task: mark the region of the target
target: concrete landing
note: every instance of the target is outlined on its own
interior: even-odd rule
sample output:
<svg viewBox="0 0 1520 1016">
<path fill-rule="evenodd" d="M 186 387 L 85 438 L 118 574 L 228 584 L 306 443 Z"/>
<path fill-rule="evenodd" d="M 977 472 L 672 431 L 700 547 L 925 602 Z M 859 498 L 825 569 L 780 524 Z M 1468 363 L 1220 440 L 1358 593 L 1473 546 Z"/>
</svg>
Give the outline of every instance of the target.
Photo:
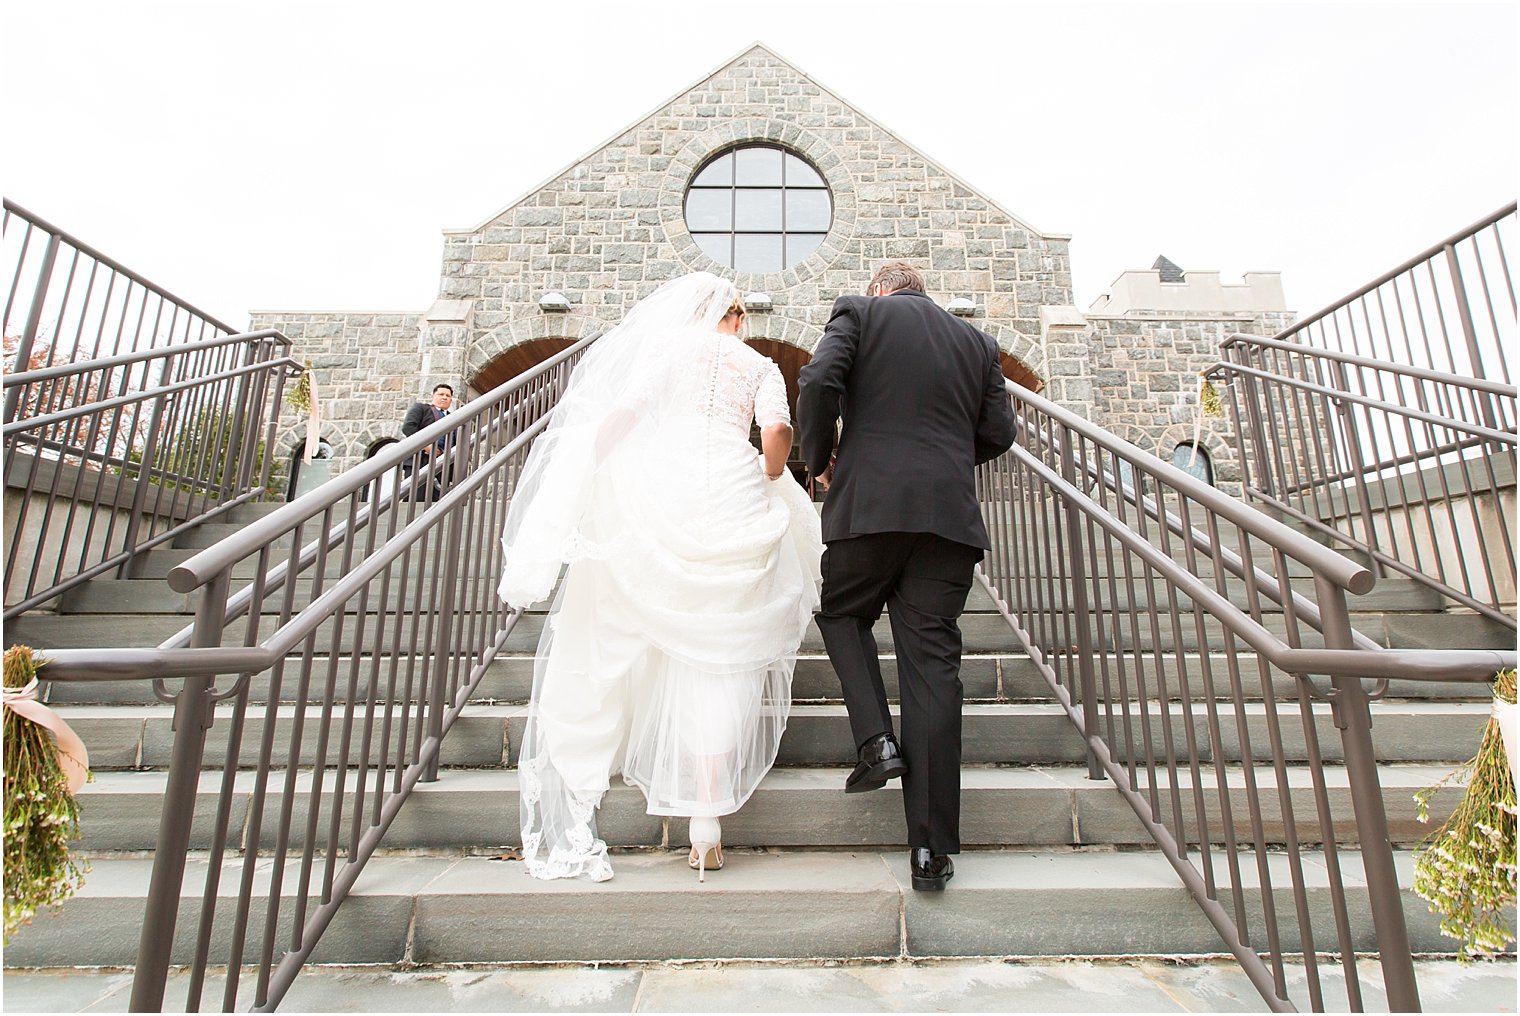
<svg viewBox="0 0 1520 1016">
<path fill-rule="evenodd" d="M 641 851 L 614 856 L 615 879 L 604 883 L 531 879 L 518 863 L 478 857 L 394 856 L 372 858 L 312 954 L 318 963 L 359 964 L 629 963 L 680 960 L 879 960 L 990 957 L 1206 956 L 1221 952 L 1219 937 L 1167 862 L 1155 853 L 1112 851 L 966 851 L 956 857 L 956 877 L 946 893 L 912 892 L 903 851 L 758 851 L 733 848 L 723 870 L 699 885 L 679 850 Z M 126 965 L 134 961 L 151 860 L 97 858 L 80 892 L 58 912 L 45 912 L 13 938 L 3 957 L 10 967 Z M 171 962 L 191 961 L 208 862 L 189 861 Z M 1339 852 L 1354 949 L 1375 949 L 1357 853 Z M 1262 858 L 1272 883 L 1283 949 L 1296 950 L 1298 939 L 1287 856 L 1273 851 Z M 1325 860 L 1313 851 L 1303 852 L 1305 903 L 1322 937 L 1334 926 Z M 1450 948 L 1422 900 L 1407 892 L 1402 897 L 1414 952 L 1440 954 Z M 229 956 L 230 913 L 241 875 L 241 861 L 227 860 L 222 872 L 210 956 Z M 1263 895 L 1255 856 L 1241 854 L 1241 900 L 1254 938 L 1262 940 Z M 273 866 L 262 858 L 254 870 L 248 942 L 261 941 Z M 299 882 L 299 861 L 291 860 L 283 873 L 280 937 L 291 919 L 290 896 Z M 1410 883 L 1410 855 L 1395 852 L 1401 885 Z"/>
<path fill-rule="evenodd" d="M 659 964 L 644 966 L 463 967 L 408 969 L 381 967 L 310 967 L 298 977 L 280 1009 L 287 1012 L 1043 1012 L 1263 1012 L 1267 1006 L 1232 960 L 1183 963 L 1143 959 L 1106 962 L 933 961 L 848 964 Z M 130 970 L 8 970 L 3 977 L 6 1012 L 125 1012 L 130 992 Z M 1422 1005 L 1426 1012 L 1514 1012 L 1516 999 L 1515 961 L 1460 965 L 1448 959 L 1416 962 Z M 1386 1011 L 1378 964 L 1364 960 L 1358 968 L 1367 1011 Z M 1337 968 L 1322 968 L 1328 1009 L 1345 1009 L 1344 981 Z M 1309 1007 L 1302 966 L 1287 969 L 1288 992 L 1302 1010 Z M 183 1011 L 186 975 L 170 974 L 165 1011 Z M 207 1011 L 219 1008 L 225 978 L 211 975 L 201 1006 Z M 252 999 L 239 997 L 238 1009 L 246 1009 Z"/>
</svg>

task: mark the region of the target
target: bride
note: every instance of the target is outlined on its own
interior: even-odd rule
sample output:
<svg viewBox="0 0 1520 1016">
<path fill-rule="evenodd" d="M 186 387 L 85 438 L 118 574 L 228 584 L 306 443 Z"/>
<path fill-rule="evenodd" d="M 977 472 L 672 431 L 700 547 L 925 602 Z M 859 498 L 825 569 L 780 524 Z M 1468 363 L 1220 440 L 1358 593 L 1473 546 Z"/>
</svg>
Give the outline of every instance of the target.
<svg viewBox="0 0 1520 1016">
<path fill-rule="evenodd" d="M 784 384 L 777 365 L 738 339 L 745 312 L 734 285 L 706 272 L 666 282 L 590 348 L 574 371 L 544 433 L 536 438 L 513 497 L 503 535 L 506 565 L 498 593 L 510 606 L 523 608 L 546 599 L 559 580 L 538 648 L 531 702 L 519 762 L 523 854 L 527 872 L 539 878 L 612 878 L 606 845 L 596 834 L 596 811 L 614 773 L 644 792 L 649 815 L 690 816 L 690 865 L 700 873 L 722 867 L 719 817 L 741 808 L 772 764 L 788 717 L 794 656 L 818 602 L 820 534 L 815 507 L 784 466 L 793 440 Z M 758 457 L 748 439 L 752 420 L 761 427 L 762 452 Z"/>
</svg>

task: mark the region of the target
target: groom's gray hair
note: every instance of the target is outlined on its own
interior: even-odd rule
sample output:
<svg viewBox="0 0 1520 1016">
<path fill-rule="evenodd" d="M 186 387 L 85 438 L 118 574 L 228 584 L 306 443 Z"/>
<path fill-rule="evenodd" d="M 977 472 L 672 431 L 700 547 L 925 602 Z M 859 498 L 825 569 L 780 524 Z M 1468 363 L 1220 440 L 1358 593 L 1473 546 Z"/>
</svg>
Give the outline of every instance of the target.
<svg viewBox="0 0 1520 1016">
<path fill-rule="evenodd" d="M 903 261 L 894 261 L 886 264 L 877 270 L 870 283 L 878 293 L 886 293 L 905 289 L 925 292 L 924 278 L 917 268 Z"/>
</svg>

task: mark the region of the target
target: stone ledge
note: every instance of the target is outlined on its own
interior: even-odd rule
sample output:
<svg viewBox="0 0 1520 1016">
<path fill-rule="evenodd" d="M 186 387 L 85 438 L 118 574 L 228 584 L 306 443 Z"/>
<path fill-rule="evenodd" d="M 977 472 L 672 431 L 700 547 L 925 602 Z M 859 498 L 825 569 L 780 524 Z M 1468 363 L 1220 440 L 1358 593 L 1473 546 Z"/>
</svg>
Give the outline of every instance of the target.
<svg viewBox="0 0 1520 1016">
<path fill-rule="evenodd" d="M 312 956 L 315 962 L 375 963 L 608 962 L 673 959 L 1195 955 L 1222 951 L 1221 942 L 1167 862 L 1156 853 L 967 851 L 957 857 L 957 874 L 944 894 L 911 891 L 903 852 L 756 852 L 733 849 L 724 868 L 699 885 L 679 850 L 615 856 L 611 882 L 536 881 L 517 864 L 480 858 L 384 857 L 372 860 Z M 98 860 L 83 891 L 55 915 L 45 914 L 16 936 L 4 955 L 7 966 L 122 965 L 133 963 L 150 861 Z M 1326 871 L 1321 856 L 1305 851 L 1302 875 L 1317 942 L 1329 949 L 1335 941 Z M 1359 951 L 1374 948 L 1358 853 L 1340 852 L 1354 944 Z M 190 957 L 207 862 L 192 860 L 184 888 L 173 963 Z M 1285 950 L 1298 939 L 1286 856 L 1267 857 Z M 1415 952 L 1450 952 L 1423 902 L 1406 891 L 1403 902 Z M 224 962 L 237 867 L 223 870 L 211 957 Z M 1259 914 L 1262 900 L 1255 855 L 1244 854 L 1240 866 L 1247 914 Z M 268 868 L 262 866 L 254 893 L 254 925 L 263 920 Z M 1401 882 L 1408 885 L 1412 863 L 1407 852 L 1395 856 Z M 297 882 L 293 868 L 286 873 L 285 893 Z"/>
</svg>

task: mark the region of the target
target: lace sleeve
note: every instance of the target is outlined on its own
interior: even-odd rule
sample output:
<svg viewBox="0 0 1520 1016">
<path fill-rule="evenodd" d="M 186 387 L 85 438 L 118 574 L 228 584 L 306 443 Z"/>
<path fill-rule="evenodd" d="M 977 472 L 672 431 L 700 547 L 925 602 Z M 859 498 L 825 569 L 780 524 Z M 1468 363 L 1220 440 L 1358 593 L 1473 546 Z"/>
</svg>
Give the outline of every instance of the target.
<svg viewBox="0 0 1520 1016">
<path fill-rule="evenodd" d="M 756 423 L 762 427 L 774 424 L 791 424 L 791 419 L 788 404 L 785 383 L 777 365 L 767 358 L 761 370 L 755 396 L 754 410 Z"/>
</svg>

